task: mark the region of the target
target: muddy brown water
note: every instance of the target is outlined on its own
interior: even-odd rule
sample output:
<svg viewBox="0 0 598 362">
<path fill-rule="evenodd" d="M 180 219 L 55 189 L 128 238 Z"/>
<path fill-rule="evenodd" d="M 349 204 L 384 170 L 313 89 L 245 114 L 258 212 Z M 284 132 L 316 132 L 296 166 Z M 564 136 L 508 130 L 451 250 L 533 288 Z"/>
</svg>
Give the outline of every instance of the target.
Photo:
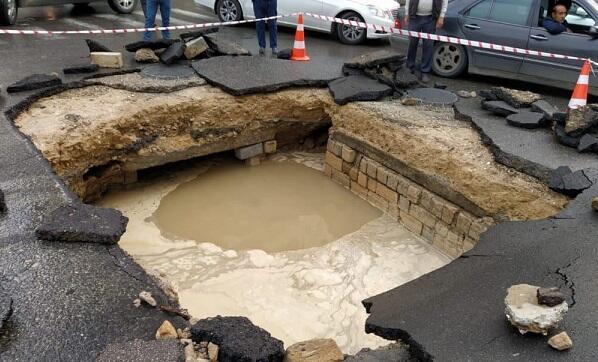
<svg viewBox="0 0 598 362">
<path fill-rule="evenodd" d="M 181 185 L 163 198 L 153 217 L 156 224 L 164 234 L 181 239 L 202 242 L 211 242 L 225 249 L 240 250 L 258 249 L 270 252 L 304 249 L 321 246 L 357 230 L 364 224 L 381 216 L 381 212 L 340 186 L 330 181 L 320 172 L 291 161 L 279 162 L 268 161 L 257 167 L 240 166 L 234 162 L 228 162 L 221 166 L 211 169 L 200 177 Z"/>
</svg>

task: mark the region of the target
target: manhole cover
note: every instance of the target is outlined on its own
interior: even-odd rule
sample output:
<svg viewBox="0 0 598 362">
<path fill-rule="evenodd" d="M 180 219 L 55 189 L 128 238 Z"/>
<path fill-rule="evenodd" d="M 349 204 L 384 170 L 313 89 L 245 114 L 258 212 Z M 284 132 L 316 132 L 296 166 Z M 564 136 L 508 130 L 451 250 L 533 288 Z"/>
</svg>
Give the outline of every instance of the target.
<svg viewBox="0 0 598 362">
<path fill-rule="evenodd" d="M 168 66 L 161 63 L 157 63 L 144 67 L 141 71 L 141 75 L 145 77 L 160 79 L 170 80 L 183 79 L 190 78 L 195 76 L 195 71 L 190 67 L 186 65 L 172 65 Z"/>
<path fill-rule="evenodd" d="M 458 96 L 452 92 L 440 89 L 430 88 L 417 88 L 419 89 L 408 90 L 408 97 L 416 99 L 422 103 L 430 105 L 450 106 L 458 101 Z"/>
</svg>

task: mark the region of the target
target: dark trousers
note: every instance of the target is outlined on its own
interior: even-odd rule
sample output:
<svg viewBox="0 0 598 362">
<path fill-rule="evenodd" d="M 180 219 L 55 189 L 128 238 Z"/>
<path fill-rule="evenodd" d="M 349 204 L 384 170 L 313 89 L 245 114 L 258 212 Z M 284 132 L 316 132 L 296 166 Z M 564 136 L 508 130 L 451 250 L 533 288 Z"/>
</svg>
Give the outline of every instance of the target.
<svg viewBox="0 0 598 362">
<path fill-rule="evenodd" d="M 256 18 L 263 18 L 277 15 L 277 0 L 253 0 L 253 4 L 254 14 Z M 268 25 L 270 37 L 270 48 L 277 48 L 277 19 L 273 19 L 268 21 Z M 262 48 L 266 48 L 265 27 L 265 21 L 258 21 L 256 25 L 259 47 Z"/>
<path fill-rule="evenodd" d="M 426 33 L 435 33 L 436 25 L 433 16 L 415 16 L 409 18 L 409 30 Z M 434 42 L 431 40 L 426 40 L 422 39 L 423 43 L 422 50 L 421 73 L 430 73 L 432 69 L 432 59 Z M 407 60 L 407 67 L 412 70 L 415 70 L 417 50 L 418 50 L 419 38 L 411 37 L 409 42 L 409 46 Z"/>
</svg>

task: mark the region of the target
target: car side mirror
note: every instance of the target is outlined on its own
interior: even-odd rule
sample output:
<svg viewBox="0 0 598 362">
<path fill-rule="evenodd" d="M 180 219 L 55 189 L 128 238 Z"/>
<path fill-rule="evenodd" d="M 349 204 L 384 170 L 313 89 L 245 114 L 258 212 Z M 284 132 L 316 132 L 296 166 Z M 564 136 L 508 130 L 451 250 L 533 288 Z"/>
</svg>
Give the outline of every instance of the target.
<svg viewBox="0 0 598 362">
<path fill-rule="evenodd" d="M 588 31 L 588 35 L 593 39 L 597 39 L 598 37 L 598 27 L 596 26 L 591 26 Z"/>
</svg>

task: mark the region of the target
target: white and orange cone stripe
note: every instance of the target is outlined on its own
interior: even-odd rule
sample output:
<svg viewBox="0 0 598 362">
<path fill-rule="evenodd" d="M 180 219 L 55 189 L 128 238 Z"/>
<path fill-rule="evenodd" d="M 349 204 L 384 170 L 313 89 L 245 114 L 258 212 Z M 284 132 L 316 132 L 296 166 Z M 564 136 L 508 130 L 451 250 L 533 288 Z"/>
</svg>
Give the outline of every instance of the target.
<svg viewBox="0 0 598 362">
<path fill-rule="evenodd" d="M 298 19 L 298 23 L 295 38 L 295 40 L 290 59 L 296 61 L 309 61 L 310 59 L 307 54 L 305 42 L 305 36 L 303 15 L 304 14 L 300 13 Z"/>
<path fill-rule="evenodd" d="M 581 107 L 586 106 L 587 102 L 589 83 L 589 77 L 591 65 L 589 60 L 586 60 L 582 68 L 580 76 L 574 89 L 572 97 L 569 103 L 569 109 L 576 109 Z"/>
</svg>

